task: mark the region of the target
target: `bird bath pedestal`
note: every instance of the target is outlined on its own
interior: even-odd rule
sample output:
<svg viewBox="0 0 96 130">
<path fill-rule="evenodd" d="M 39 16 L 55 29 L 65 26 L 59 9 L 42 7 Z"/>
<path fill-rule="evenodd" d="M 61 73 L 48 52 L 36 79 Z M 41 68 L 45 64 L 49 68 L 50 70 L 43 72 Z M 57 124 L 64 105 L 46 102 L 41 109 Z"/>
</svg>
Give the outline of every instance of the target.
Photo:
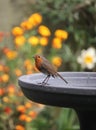
<svg viewBox="0 0 96 130">
<path fill-rule="evenodd" d="M 96 130 L 96 73 L 94 72 L 60 72 L 60 73 L 68 82 L 68 84 L 67 84 L 62 80 L 59 77 L 54 79 L 52 78 L 49 79 L 48 85 L 44 86 L 40 84 L 39 84 L 44 78 L 43 74 L 39 74 L 25 75 L 20 77 L 19 80 L 19 84 L 25 96 L 31 100 L 39 103 L 48 105 L 55 106 L 63 107 L 72 108 L 76 111 L 80 124 L 80 130 Z"/>
</svg>

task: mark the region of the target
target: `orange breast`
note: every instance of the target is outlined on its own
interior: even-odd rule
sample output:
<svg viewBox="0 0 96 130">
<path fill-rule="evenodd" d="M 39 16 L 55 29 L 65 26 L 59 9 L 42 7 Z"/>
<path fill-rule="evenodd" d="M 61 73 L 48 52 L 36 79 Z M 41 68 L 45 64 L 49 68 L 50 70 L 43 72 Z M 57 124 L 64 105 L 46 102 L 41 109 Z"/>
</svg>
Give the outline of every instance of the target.
<svg viewBox="0 0 96 130">
<path fill-rule="evenodd" d="M 43 62 L 41 58 L 37 58 L 39 59 L 35 59 L 35 63 L 37 68 L 38 69 L 42 67 L 42 62 Z"/>
</svg>

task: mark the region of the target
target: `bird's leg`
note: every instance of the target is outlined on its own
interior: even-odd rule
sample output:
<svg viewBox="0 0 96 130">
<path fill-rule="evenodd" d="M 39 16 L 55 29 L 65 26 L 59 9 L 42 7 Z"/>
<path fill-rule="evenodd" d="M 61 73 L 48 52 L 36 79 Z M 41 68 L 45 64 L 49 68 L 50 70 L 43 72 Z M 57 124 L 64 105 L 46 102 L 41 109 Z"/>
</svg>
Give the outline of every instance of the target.
<svg viewBox="0 0 96 130">
<path fill-rule="evenodd" d="M 45 83 L 46 85 L 50 77 L 50 74 L 49 76 L 48 74 L 47 79 Z"/>
<path fill-rule="evenodd" d="M 47 84 L 48 81 L 50 77 L 50 75 L 46 75 L 48 76 L 43 80 L 42 84 Z"/>
</svg>

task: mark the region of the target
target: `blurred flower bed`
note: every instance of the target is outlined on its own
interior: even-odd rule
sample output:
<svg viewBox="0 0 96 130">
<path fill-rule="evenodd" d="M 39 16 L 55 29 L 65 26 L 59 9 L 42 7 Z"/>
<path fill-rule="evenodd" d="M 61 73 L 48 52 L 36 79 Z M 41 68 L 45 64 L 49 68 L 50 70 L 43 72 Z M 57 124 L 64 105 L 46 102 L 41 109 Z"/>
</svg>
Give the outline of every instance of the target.
<svg viewBox="0 0 96 130">
<path fill-rule="evenodd" d="M 43 55 L 51 61 L 57 69 L 59 71 L 96 71 L 96 62 L 95 35 L 90 30 L 88 34 L 88 32 L 82 28 L 78 29 L 78 24 L 79 22 L 83 23 L 79 19 L 78 10 L 74 15 L 73 19 L 71 19 L 73 15 L 71 10 L 68 5 L 68 11 L 66 7 L 66 14 L 63 14 L 64 20 L 61 14 L 58 16 L 59 22 L 55 17 L 56 13 L 51 14 L 49 9 L 48 11 L 46 7 L 42 14 L 42 5 L 37 8 L 41 7 L 41 13 L 34 13 L 25 20 L 21 22 L 18 26 L 13 27 L 11 33 L 0 32 L 0 130 L 41 130 L 39 129 L 46 130 L 52 129 L 64 130 L 69 129 L 78 128 L 77 120 L 73 112 L 69 110 L 65 110 L 57 108 L 53 108 L 45 109 L 44 105 L 33 103 L 26 99 L 18 86 L 18 77 L 24 74 L 30 74 L 39 72 L 34 65 L 34 61 L 31 57 L 35 54 L 39 54 Z M 45 14 L 48 14 L 49 21 L 45 22 L 44 19 Z M 8 38 L 13 37 L 13 43 L 8 43 Z M 61 3 L 57 2 L 59 6 L 53 5 L 57 8 L 61 7 Z M 62 27 L 62 20 L 66 26 Z M 51 22 L 50 20 L 53 16 L 54 18 Z M 69 13 L 70 17 L 67 17 Z M 60 13 L 62 14 L 62 9 Z M 86 25 L 84 23 L 84 28 Z M 88 25 L 86 28 L 90 27 Z M 43 3 L 39 3 L 38 5 Z M 72 21 L 74 18 L 74 22 Z M 47 15 L 46 18 L 47 20 Z"/>
<path fill-rule="evenodd" d="M 51 33 L 50 29 L 45 25 L 42 24 L 42 16 L 38 13 L 33 13 L 27 20 L 22 22 L 19 26 L 14 27 L 12 30 L 13 39 L 14 43 L 11 47 L 5 43 L 4 39 L 8 39 L 9 38 L 11 34 L 9 34 L 1 32 L 0 35 L 0 59 L 1 57 L 0 64 L 0 114 L 1 112 L 0 119 L 0 129 L 19 130 L 31 129 L 28 124 L 30 124 L 37 116 L 44 107 L 43 105 L 38 104 L 31 102 L 25 98 L 20 89 L 17 82 L 18 77 L 24 74 L 31 74 L 37 72 L 37 71 L 32 60 L 32 56 L 37 53 L 42 55 L 44 47 L 48 45 L 50 39 Z M 51 45 L 53 49 L 61 49 L 63 44 L 62 42 L 66 40 L 68 37 L 68 32 L 64 30 L 58 29 L 54 32 L 54 35 L 52 39 L 52 43 Z M 62 62 L 62 58 L 59 56 L 55 56 L 51 58 L 53 63 L 57 68 L 61 66 Z"/>
<path fill-rule="evenodd" d="M 38 104 L 31 102 L 25 98 L 20 89 L 17 82 L 18 77 L 24 74 L 31 74 L 37 72 L 37 71 L 32 60 L 32 56 L 37 53 L 39 54 L 43 54 L 43 50 L 49 43 L 50 37 L 51 37 L 51 47 L 54 52 L 52 51 L 51 61 L 57 68 L 61 66 L 62 64 L 62 59 L 59 55 L 54 55 L 55 51 L 55 49 L 59 50 L 62 48 L 63 44 L 68 37 L 68 32 L 64 30 L 58 29 L 55 31 L 53 36 L 52 38 L 51 35 L 52 35 L 50 30 L 47 26 L 42 24 L 42 16 L 38 13 L 33 13 L 27 20 L 22 22 L 19 26 L 14 27 L 12 30 L 13 39 L 14 43 L 13 42 L 13 47 L 9 47 L 8 45 L 2 43 L 5 41 L 2 39 L 8 39 L 9 36 L 10 38 L 10 33 L 6 38 L 6 35 L 1 35 L 1 39 L 0 46 L 1 51 L 0 72 L 0 114 L 1 112 L 0 120 L 1 120 L 0 124 L 0 128 L 3 129 L 11 130 L 15 129 L 16 130 L 20 130 L 31 129 L 32 125 L 28 125 L 33 123 L 31 122 L 34 120 L 44 107 L 43 105 Z M 39 121 L 38 124 L 39 126 Z"/>
</svg>

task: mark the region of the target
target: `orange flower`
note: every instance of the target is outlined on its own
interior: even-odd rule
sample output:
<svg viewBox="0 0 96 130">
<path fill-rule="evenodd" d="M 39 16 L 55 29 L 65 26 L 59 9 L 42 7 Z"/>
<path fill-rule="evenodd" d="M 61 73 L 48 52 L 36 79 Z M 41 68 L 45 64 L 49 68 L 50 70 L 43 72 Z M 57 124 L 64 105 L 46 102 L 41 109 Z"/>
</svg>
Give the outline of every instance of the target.
<svg viewBox="0 0 96 130">
<path fill-rule="evenodd" d="M 5 91 L 5 89 L 4 88 L 0 88 L 0 96 L 4 95 Z"/>
<path fill-rule="evenodd" d="M 13 94 L 15 93 L 15 86 L 13 85 L 9 85 L 8 88 L 8 93 Z"/>
<path fill-rule="evenodd" d="M 34 36 L 31 36 L 28 40 L 29 43 L 33 46 L 34 46 L 38 45 L 39 41 L 38 37 Z"/>
<path fill-rule="evenodd" d="M 47 37 L 51 35 L 51 33 L 48 27 L 44 26 L 45 25 L 40 25 L 38 29 L 38 32 L 43 36 Z"/>
<path fill-rule="evenodd" d="M 0 32 L 0 43 L 2 41 L 4 36 L 5 36 L 4 32 Z"/>
<path fill-rule="evenodd" d="M 28 122 L 29 122 L 33 119 L 31 117 L 27 116 L 26 117 L 25 121 Z"/>
<path fill-rule="evenodd" d="M 5 54 L 11 50 L 7 47 L 4 47 L 2 50 L 4 54 Z"/>
<path fill-rule="evenodd" d="M 6 107 L 5 106 L 4 111 L 6 114 L 10 114 L 12 111 L 10 107 Z"/>
<path fill-rule="evenodd" d="M 18 111 L 22 113 L 23 113 L 27 110 L 26 109 L 24 105 L 19 105 L 17 108 Z"/>
<path fill-rule="evenodd" d="M 9 72 L 9 67 L 8 66 L 4 66 L 3 70 L 4 68 L 4 72 Z"/>
<path fill-rule="evenodd" d="M 2 82 L 2 78 L 0 76 L 0 84 Z"/>
<path fill-rule="evenodd" d="M 26 41 L 25 37 L 21 35 L 22 36 L 18 36 L 14 39 L 14 43 L 15 43 L 17 47 L 22 46 L 23 46 Z"/>
<path fill-rule="evenodd" d="M 18 91 L 17 95 L 20 97 L 22 97 L 23 96 L 23 92 L 19 91 Z"/>
<path fill-rule="evenodd" d="M 37 113 L 38 112 L 33 111 L 31 111 L 27 114 L 30 116 L 34 119 L 35 117 L 36 119 Z"/>
<path fill-rule="evenodd" d="M 19 120 L 29 122 L 33 119 L 25 114 L 21 114 L 19 117 Z"/>
<path fill-rule="evenodd" d="M 22 71 L 19 69 L 15 69 L 15 72 L 16 76 L 21 76 L 22 75 Z"/>
<path fill-rule="evenodd" d="M 3 74 L 1 77 L 3 82 L 5 82 L 5 83 L 9 81 L 9 75 L 7 74 Z"/>
<path fill-rule="evenodd" d="M 55 36 L 62 39 L 66 40 L 68 37 L 68 33 L 66 31 L 59 29 L 55 31 Z"/>
<path fill-rule="evenodd" d="M 7 52 L 6 55 L 9 60 L 11 60 L 17 57 L 17 52 L 12 50 L 11 50 Z"/>
<path fill-rule="evenodd" d="M 4 95 L 3 100 L 5 103 L 9 103 L 10 102 L 8 97 L 6 95 L 5 97 Z"/>
<path fill-rule="evenodd" d="M 33 28 L 33 26 L 31 22 L 27 20 L 23 22 L 22 22 L 20 26 L 25 30 L 29 30 Z"/>
<path fill-rule="evenodd" d="M 9 67 L 1 64 L 0 67 L 0 71 L 8 72 L 9 71 Z"/>
<path fill-rule="evenodd" d="M 24 121 L 25 121 L 27 116 L 25 115 L 27 114 L 22 114 L 19 116 L 19 120 Z"/>
<path fill-rule="evenodd" d="M 62 59 L 61 58 L 57 56 L 58 57 L 54 57 L 52 60 L 52 62 L 56 67 L 60 67 L 62 63 Z"/>
<path fill-rule="evenodd" d="M 28 64 L 30 65 L 27 65 L 26 69 L 30 71 L 31 70 L 33 69 L 33 65 L 32 64 Z"/>
<path fill-rule="evenodd" d="M 46 37 L 41 37 L 40 40 L 40 45 L 45 46 L 48 44 L 48 38 Z"/>
<path fill-rule="evenodd" d="M 0 71 L 3 71 L 4 70 L 4 66 L 2 65 L 0 65 Z"/>
<path fill-rule="evenodd" d="M 27 109 L 32 107 L 32 103 L 31 102 L 27 102 L 26 104 L 25 102 L 25 106 Z"/>
<path fill-rule="evenodd" d="M 32 74 L 34 72 L 31 70 L 27 70 L 26 74 Z"/>
<path fill-rule="evenodd" d="M 62 46 L 62 40 L 59 38 L 55 37 L 52 42 L 52 47 L 58 49 L 60 49 Z"/>
<path fill-rule="evenodd" d="M 5 35 L 5 33 L 4 32 L 0 32 L 0 37 L 4 37 Z"/>
<path fill-rule="evenodd" d="M 26 59 L 24 62 L 24 64 L 25 68 L 28 64 L 31 64 L 31 60 L 30 59 Z"/>
<path fill-rule="evenodd" d="M 31 24 L 32 23 L 33 26 L 39 25 L 42 21 L 42 17 L 39 13 L 35 13 L 31 15 L 28 20 Z"/>
<path fill-rule="evenodd" d="M 16 125 L 15 130 L 25 130 L 25 128 L 21 125 Z"/>
<path fill-rule="evenodd" d="M 14 27 L 12 30 L 12 34 L 15 36 L 19 36 L 23 34 L 24 32 L 22 28 L 18 27 Z"/>
<path fill-rule="evenodd" d="M 28 74 L 32 74 L 33 66 L 30 59 L 26 59 L 28 60 L 25 60 L 24 65 L 27 71 L 26 73 Z"/>
</svg>

